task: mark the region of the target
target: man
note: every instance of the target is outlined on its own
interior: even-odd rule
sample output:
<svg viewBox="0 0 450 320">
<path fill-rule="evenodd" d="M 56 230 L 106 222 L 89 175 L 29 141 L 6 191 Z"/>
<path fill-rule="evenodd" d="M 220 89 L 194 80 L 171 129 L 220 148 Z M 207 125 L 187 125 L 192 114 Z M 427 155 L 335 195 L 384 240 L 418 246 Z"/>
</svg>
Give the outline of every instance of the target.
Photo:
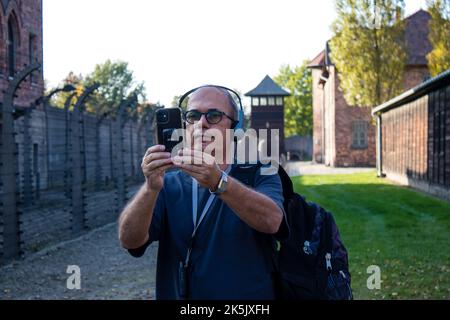
<svg viewBox="0 0 450 320">
<path fill-rule="evenodd" d="M 142 168 L 146 181 L 135 196 L 124 209 L 119 220 L 119 237 L 122 244 L 133 256 L 142 256 L 147 246 L 154 241 L 159 241 L 156 283 L 156 299 L 181 299 L 185 295 L 190 299 L 274 299 L 273 268 L 271 257 L 272 236 L 277 233 L 284 217 L 282 187 L 278 175 L 256 175 L 254 188 L 248 187 L 227 174 L 232 166 L 225 161 L 226 154 L 220 159 L 213 158 L 216 153 L 204 153 L 209 143 L 202 135 L 209 129 L 217 129 L 223 138 L 238 118 L 238 111 L 228 91 L 212 86 L 206 86 L 195 91 L 188 100 L 186 119 L 186 134 L 193 139 L 201 139 L 201 149 L 183 149 L 174 157 L 164 151 L 164 146 L 156 145 L 148 149 L 142 161 Z M 188 260 L 186 264 L 194 225 L 198 225 Z M 203 212 L 213 191 L 216 194 L 207 212 Z M 233 141 L 223 140 L 223 150 Z M 193 193 L 198 194 L 198 203 L 193 204 Z M 169 168 L 178 169 L 166 173 Z"/>
</svg>

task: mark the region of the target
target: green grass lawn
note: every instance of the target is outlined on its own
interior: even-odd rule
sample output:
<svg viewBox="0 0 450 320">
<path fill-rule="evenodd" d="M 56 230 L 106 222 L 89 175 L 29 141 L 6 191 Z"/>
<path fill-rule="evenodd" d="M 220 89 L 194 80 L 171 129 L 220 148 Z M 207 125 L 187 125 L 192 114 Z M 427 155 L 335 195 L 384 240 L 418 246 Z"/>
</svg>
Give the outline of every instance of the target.
<svg viewBox="0 0 450 320">
<path fill-rule="evenodd" d="M 450 299 L 450 204 L 405 187 L 401 187 L 390 183 L 385 179 L 378 179 L 375 172 L 344 175 L 321 175 L 297 177 L 293 178 L 296 191 L 306 197 L 308 201 L 314 201 L 333 213 L 337 222 L 342 238 L 349 252 L 349 262 L 355 299 Z M 367 268 L 371 265 L 378 265 L 381 270 L 381 289 L 368 290 L 367 285 Z"/>
</svg>

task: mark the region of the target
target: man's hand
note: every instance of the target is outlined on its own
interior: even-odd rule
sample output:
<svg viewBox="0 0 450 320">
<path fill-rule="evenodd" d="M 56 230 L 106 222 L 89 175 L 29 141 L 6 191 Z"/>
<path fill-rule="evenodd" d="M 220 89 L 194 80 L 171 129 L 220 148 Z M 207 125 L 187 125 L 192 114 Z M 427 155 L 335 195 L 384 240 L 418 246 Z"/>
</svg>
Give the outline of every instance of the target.
<svg viewBox="0 0 450 320">
<path fill-rule="evenodd" d="M 131 249 L 136 249 L 147 243 L 149 236 L 149 231 L 158 195 L 163 186 L 165 171 L 174 165 L 170 157 L 170 153 L 164 152 L 165 148 L 163 145 L 156 145 L 149 148 L 144 155 L 141 165 L 146 181 L 136 194 L 127 204 L 120 215 L 119 222 L 119 238 L 124 248 Z"/>
<path fill-rule="evenodd" d="M 178 167 L 198 181 L 200 186 L 214 191 L 217 189 L 222 173 L 213 156 L 198 150 L 186 149 L 186 148 L 179 151 L 177 156 L 173 158 L 173 162 L 177 168 Z"/>
<path fill-rule="evenodd" d="M 164 145 L 154 145 L 147 150 L 143 158 L 141 166 L 144 175 L 146 180 L 146 185 L 149 190 L 158 192 L 162 189 L 164 180 L 164 175 L 166 170 L 173 166 L 171 154 L 167 152 L 162 152 L 166 149 Z"/>
<path fill-rule="evenodd" d="M 231 177 L 229 177 L 227 191 L 221 194 L 220 197 L 236 214 L 241 219 L 251 227 L 263 233 L 273 234 L 277 232 L 281 224 L 283 216 L 282 210 L 278 207 L 274 201 L 267 196 L 256 191 L 248 187 Z M 174 164 L 188 174 L 197 180 L 202 187 L 209 188 L 212 192 L 217 189 L 221 176 L 221 171 L 215 161 L 214 157 L 206 153 L 196 150 L 184 149 L 180 151 L 178 156 L 174 157 Z"/>
</svg>

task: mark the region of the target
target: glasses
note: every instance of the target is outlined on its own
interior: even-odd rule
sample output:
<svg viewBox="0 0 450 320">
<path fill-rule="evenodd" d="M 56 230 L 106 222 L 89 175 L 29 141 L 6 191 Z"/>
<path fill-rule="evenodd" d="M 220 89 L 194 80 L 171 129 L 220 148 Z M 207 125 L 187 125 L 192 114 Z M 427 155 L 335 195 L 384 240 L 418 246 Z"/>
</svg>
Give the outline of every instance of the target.
<svg viewBox="0 0 450 320">
<path fill-rule="evenodd" d="M 206 119 L 209 124 L 216 124 L 220 122 L 224 116 L 231 120 L 234 124 L 236 121 L 225 113 L 216 109 L 211 109 L 204 113 L 203 113 L 197 110 L 191 110 L 184 112 L 184 120 L 189 123 L 192 124 L 201 120 L 202 115 L 205 115 Z"/>
</svg>

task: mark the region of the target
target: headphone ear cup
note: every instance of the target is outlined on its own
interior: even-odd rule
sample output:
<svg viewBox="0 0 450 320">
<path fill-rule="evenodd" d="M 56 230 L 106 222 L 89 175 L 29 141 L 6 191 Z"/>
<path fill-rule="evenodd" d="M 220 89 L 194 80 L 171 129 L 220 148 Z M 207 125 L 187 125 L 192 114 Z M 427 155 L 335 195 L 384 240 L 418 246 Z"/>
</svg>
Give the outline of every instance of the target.
<svg viewBox="0 0 450 320">
<path fill-rule="evenodd" d="M 236 126 L 238 128 L 239 128 L 243 129 L 244 123 L 244 113 L 242 109 L 240 110 L 239 111 L 238 122 Z"/>
</svg>

